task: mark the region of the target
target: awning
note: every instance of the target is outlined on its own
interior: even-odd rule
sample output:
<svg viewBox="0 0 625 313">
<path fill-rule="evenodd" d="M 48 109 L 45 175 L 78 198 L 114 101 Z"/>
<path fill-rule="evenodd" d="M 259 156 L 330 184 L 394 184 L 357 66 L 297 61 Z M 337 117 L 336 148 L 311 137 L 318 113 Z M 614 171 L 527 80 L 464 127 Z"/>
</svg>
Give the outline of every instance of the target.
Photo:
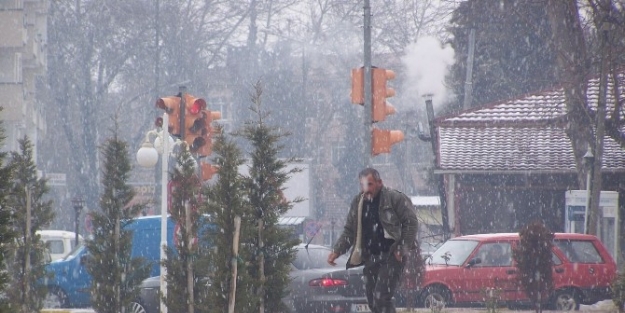
<svg viewBox="0 0 625 313">
<path fill-rule="evenodd" d="M 411 199 L 411 201 L 414 206 L 439 206 L 441 205 L 440 201 L 440 197 L 436 196 L 413 196 L 409 198 Z"/>
<path fill-rule="evenodd" d="M 278 225 L 283 226 L 292 226 L 299 225 L 305 221 L 306 217 L 280 217 L 278 221 Z"/>
</svg>

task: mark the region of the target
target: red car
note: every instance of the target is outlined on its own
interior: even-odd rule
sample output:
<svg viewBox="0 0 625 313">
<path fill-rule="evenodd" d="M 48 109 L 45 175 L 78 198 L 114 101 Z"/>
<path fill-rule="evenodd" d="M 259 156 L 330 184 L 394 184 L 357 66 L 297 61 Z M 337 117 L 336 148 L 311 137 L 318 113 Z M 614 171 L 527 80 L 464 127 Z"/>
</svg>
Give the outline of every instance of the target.
<svg viewBox="0 0 625 313">
<path fill-rule="evenodd" d="M 426 260 L 426 270 L 423 284 L 418 298 L 425 307 L 465 304 L 484 303 L 488 297 L 501 303 L 513 306 L 531 304 L 517 278 L 517 270 L 511 251 L 519 242 L 519 235 L 515 233 L 498 233 L 461 236 L 447 241 Z M 577 310 L 581 304 L 592 304 L 611 297 L 610 285 L 617 274 L 616 264 L 604 246 L 595 236 L 571 233 L 556 233 L 552 252 L 554 292 L 548 299 L 547 304 L 555 310 Z"/>
</svg>

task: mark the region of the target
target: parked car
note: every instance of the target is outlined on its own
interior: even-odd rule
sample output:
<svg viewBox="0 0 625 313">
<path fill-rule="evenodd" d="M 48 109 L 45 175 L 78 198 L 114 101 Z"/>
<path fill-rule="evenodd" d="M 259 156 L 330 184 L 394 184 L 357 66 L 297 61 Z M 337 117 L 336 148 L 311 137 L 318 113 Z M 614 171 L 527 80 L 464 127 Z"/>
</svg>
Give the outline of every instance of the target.
<svg viewBox="0 0 625 313">
<path fill-rule="evenodd" d="M 46 272 L 54 276 L 44 282 L 48 289 L 48 293 L 44 302 L 44 308 L 81 308 L 90 306 L 90 289 L 92 280 L 84 264 L 85 259 L 89 257 L 88 251 L 84 245 L 78 247 L 63 259 L 46 265 Z M 160 256 L 161 216 L 140 217 L 125 227 L 133 232 L 131 257 L 142 257 L 152 266 L 150 276 L 160 275 Z M 168 218 L 167 242 L 169 247 L 173 247 L 175 223 Z"/>
<path fill-rule="evenodd" d="M 60 260 L 66 256 L 72 251 L 76 248 L 76 235 L 74 232 L 62 230 L 40 230 L 36 233 L 40 235 L 41 239 L 46 245 L 52 261 Z M 79 240 L 78 245 L 81 245 L 83 241 L 83 237 L 79 235 L 78 238 Z"/>
<path fill-rule="evenodd" d="M 531 304 L 517 278 L 517 270 L 512 255 L 513 248 L 519 244 L 519 235 L 515 233 L 499 233 L 462 236 L 447 241 L 430 257 L 426 260 L 426 269 L 423 284 L 418 298 L 424 307 L 484 303 L 487 290 L 492 290 L 499 301 L 510 306 Z M 554 292 L 547 298 L 547 303 L 551 308 L 559 310 L 577 310 L 581 304 L 589 305 L 611 297 L 610 285 L 616 275 L 616 264 L 604 246 L 595 236 L 570 233 L 556 233 L 552 252 Z M 493 257 L 491 250 L 501 250 L 498 257 Z"/>
<path fill-rule="evenodd" d="M 296 248 L 296 256 L 291 265 L 291 282 L 289 287 L 290 293 L 283 300 L 291 313 L 300 312 L 304 313 L 323 312 L 369 312 L 365 295 L 364 282 L 362 275 L 362 267 L 345 270 L 347 259 L 344 255 L 336 260 L 337 266 L 332 266 L 327 263 L 327 256 L 331 250 L 325 246 L 300 244 Z M 159 300 L 160 281 L 158 276 L 146 279 L 142 284 L 140 298 L 133 304 L 132 313 L 159 313 Z"/>
</svg>

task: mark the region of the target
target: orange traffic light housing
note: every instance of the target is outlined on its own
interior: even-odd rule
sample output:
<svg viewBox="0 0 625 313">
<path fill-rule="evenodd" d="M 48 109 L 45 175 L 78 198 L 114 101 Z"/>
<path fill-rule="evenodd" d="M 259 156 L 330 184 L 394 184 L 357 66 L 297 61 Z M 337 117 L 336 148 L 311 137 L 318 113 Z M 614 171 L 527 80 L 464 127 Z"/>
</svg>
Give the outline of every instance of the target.
<svg viewBox="0 0 625 313">
<path fill-rule="evenodd" d="M 218 173 L 219 169 L 219 167 L 208 163 L 201 162 L 200 165 L 201 175 L 202 181 L 207 181 L 211 179 L 214 175 Z"/>
<path fill-rule="evenodd" d="M 204 112 L 206 108 L 206 103 L 204 99 L 200 98 L 196 98 L 185 93 L 185 126 L 184 141 L 185 141 L 193 154 L 206 144 L 203 137 L 207 121 L 206 115 Z"/>
<path fill-rule="evenodd" d="M 396 130 L 388 130 L 373 128 L 371 136 L 372 140 L 372 145 L 371 143 L 372 150 L 371 152 L 373 156 L 383 153 L 391 153 L 391 146 L 402 141 L 404 139 L 404 135 L 402 131 Z"/>
<path fill-rule="evenodd" d="M 356 68 L 351 70 L 351 82 L 352 86 L 351 91 L 351 102 L 354 104 L 364 104 L 364 68 Z"/>
<path fill-rule="evenodd" d="M 205 120 L 206 123 L 202 132 L 202 139 L 204 143 L 197 152 L 199 156 L 209 156 L 212 152 L 212 140 L 213 134 L 215 134 L 218 130 L 212 126 L 212 122 L 221 118 L 221 112 L 215 111 L 204 110 L 203 113 L 206 119 Z"/>
<path fill-rule="evenodd" d="M 165 110 L 169 117 L 168 130 L 171 135 L 179 136 L 181 132 L 180 123 L 180 107 L 181 97 L 171 96 L 157 99 L 156 106 L 161 109 Z"/>
<path fill-rule="evenodd" d="M 387 103 L 386 99 L 395 95 L 395 89 L 387 87 L 387 82 L 395 78 L 395 74 L 394 71 L 381 68 L 372 68 L 372 85 L 373 101 L 372 108 L 372 121 L 377 122 L 384 121 L 387 115 L 394 114 L 396 111 L 394 107 L 389 103 Z"/>
</svg>

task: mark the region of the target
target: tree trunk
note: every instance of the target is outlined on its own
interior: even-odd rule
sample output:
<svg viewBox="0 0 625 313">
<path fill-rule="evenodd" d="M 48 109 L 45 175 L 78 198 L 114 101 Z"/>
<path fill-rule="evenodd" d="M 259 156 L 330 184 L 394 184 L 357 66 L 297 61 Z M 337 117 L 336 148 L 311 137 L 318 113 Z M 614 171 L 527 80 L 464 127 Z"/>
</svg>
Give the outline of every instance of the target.
<svg viewBox="0 0 625 313">
<path fill-rule="evenodd" d="M 234 310 L 236 302 L 236 294 L 238 263 L 238 253 L 240 233 L 241 217 L 237 215 L 234 219 L 235 228 L 233 242 L 232 250 L 233 254 L 231 263 L 232 269 L 232 275 L 230 285 L 230 287 L 228 313 L 234 313 Z"/>
<path fill-rule="evenodd" d="M 115 261 L 115 269 L 121 271 L 120 275 L 124 275 L 123 271 L 121 268 L 119 260 L 120 248 L 120 242 L 121 230 L 120 219 L 118 215 L 115 222 L 115 232 L 114 237 L 115 253 L 114 257 Z M 115 287 L 115 304 L 118 309 L 120 309 L 120 312 L 123 313 L 125 312 L 125 308 L 122 304 L 121 297 L 121 286 L 117 285 Z M 123 283 L 123 278 L 122 281 Z"/>
<path fill-rule="evenodd" d="M 264 265 L 264 253 L 263 232 L 264 224 L 263 215 L 259 220 L 258 230 L 259 250 L 260 251 L 259 258 L 259 277 L 260 281 L 259 292 L 258 291 L 259 297 L 259 313 L 264 313 L 265 309 L 264 307 L 265 303 L 264 298 L 265 298 L 264 291 L 265 278 Z"/>
<path fill-rule="evenodd" d="M 28 295 L 30 295 L 30 284 L 31 260 L 30 258 L 32 245 L 31 244 L 31 215 L 32 211 L 31 192 L 28 186 L 25 187 L 26 205 L 26 214 L 24 244 L 24 251 L 25 255 L 24 260 L 24 267 L 23 280 L 24 288 L 22 294 L 22 313 L 29 313 L 29 308 L 28 301 L 29 303 Z"/>
<path fill-rule="evenodd" d="M 591 199 L 589 211 L 587 234 L 597 235 L 598 227 L 598 223 L 603 214 L 599 211 L 600 195 L 602 187 L 602 173 L 601 173 L 605 132 L 606 106 L 607 98 L 608 78 L 610 73 L 611 57 L 611 52 L 609 40 L 609 32 L 607 27 L 600 30 L 601 54 L 601 63 L 598 100 L 597 105 L 595 149 L 594 155 L 593 172 L 591 187 Z"/>
<path fill-rule="evenodd" d="M 186 263 L 187 279 L 188 301 L 188 313 L 194 313 L 194 283 L 193 285 L 194 277 L 193 266 L 191 257 L 189 256 Z M 185 205 L 185 216 L 186 232 L 187 236 L 186 241 L 188 250 L 191 251 L 193 242 L 193 235 L 191 231 L 192 226 L 191 219 L 190 205 L 188 200 Z"/>
<path fill-rule="evenodd" d="M 562 0 L 560 1 L 548 1 L 546 5 L 552 32 L 553 40 L 557 54 L 558 72 L 558 82 L 563 86 L 565 95 L 567 114 L 565 131 L 570 140 L 575 158 L 579 188 L 583 189 L 587 186 L 585 181 L 587 170 L 584 165 L 583 158 L 589 145 L 594 149 L 594 141 L 592 125 L 592 120 L 588 114 L 586 93 L 587 89 L 587 83 L 586 76 L 588 71 L 585 42 L 579 16 L 576 0 Z"/>
</svg>

